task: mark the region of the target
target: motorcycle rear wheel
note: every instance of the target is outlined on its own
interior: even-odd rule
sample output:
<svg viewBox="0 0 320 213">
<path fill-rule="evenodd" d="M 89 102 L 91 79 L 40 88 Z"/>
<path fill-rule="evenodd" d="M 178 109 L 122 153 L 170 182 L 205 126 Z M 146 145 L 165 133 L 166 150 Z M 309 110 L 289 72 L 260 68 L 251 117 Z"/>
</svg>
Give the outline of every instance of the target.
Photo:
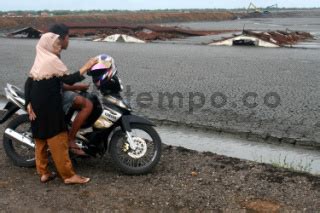
<svg viewBox="0 0 320 213">
<path fill-rule="evenodd" d="M 4 135 L 3 138 L 3 146 L 6 153 L 9 158 L 13 161 L 14 165 L 21 167 L 35 167 L 35 159 L 34 148 L 30 147 L 26 145 L 13 140 Z M 28 115 L 24 114 L 25 115 L 20 115 L 15 118 L 8 124 L 7 128 L 9 128 L 27 136 L 32 138 L 31 127 L 30 121 L 28 117 Z"/>
<path fill-rule="evenodd" d="M 141 150 L 134 151 L 130 150 L 129 145 L 127 141 L 126 135 L 121 129 L 116 132 L 113 136 L 111 140 L 110 149 L 110 153 L 113 163 L 117 169 L 120 169 L 123 173 L 131 175 L 139 175 L 149 173 L 158 163 L 160 159 L 161 155 L 161 140 L 158 134 L 153 127 L 147 125 L 139 124 L 131 124 L 132 133 L 131 133 L 134 140 L 139 145 Z M 143 136 L 137 134 L 139 133 L 144 133 Z"/>
</svg>

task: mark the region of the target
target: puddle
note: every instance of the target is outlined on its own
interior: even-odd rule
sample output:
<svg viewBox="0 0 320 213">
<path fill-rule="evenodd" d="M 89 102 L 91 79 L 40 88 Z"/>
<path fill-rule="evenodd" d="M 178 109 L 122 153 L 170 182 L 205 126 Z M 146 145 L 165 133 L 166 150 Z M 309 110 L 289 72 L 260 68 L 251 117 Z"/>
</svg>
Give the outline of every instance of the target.
<svg viewBox="0 0 320 213">
<path fill-rule="evenodd" d="M 313 174 L 320 174 L 320 151 L 316 150 L 310 150 L 288 145 L 269 144 L 260 142 L 249 141 L 227 134 L 222 134 L 188 128 L 163 126 L 160 126 L 156 128 L 158 130 L 163 142 L 168 145 L 179 146 L 198 151 L 207 151 L 222 155 L 243 159 L 277 165 L 280 166 L 284 166 L 298 170 L 309 172 Z"/>
</svg>

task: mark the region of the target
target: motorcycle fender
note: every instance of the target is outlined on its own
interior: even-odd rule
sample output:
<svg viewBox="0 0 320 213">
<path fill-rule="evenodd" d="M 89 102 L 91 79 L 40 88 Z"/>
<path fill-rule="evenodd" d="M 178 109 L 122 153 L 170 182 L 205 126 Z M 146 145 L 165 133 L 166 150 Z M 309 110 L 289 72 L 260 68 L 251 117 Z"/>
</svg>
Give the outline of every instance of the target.
<svg viewBox="0 0 320 213">
<path fill-rule="evenodd" d="M 0 119 L 0 124 L 2 124 L 7 121 L 10 117 L 20 109 L 18 106 L 11 102 L 8 102 L 5 106 L 4 108 L 5 112 L 5 113 Z"/>
<path fill-rule="evenodd" d="M 123 115 L 121 119 L 121 125 L 117 127 L 112 130 L 108 137 L 108 151 L 109 149 L 111 140 L 115 132 L 119 130 L 121 128 L 123 132 L 127 132 L 125 131 L 131 132 L 131 129 L 130 124 L 143 124 L 151 126 L 156 126 L 155 124 L 148 120 L 144 118 L 138 116 L 132 115 Z"/>
<path fill-rule="evenodd" d="M 132 132 L 131 131 L 130 124 L 143 124 L 151 126 L 155 126 L 155 124 L 148 120 L 142 117 L 141 117 L 134 115 L 125 115 L 123 116 L 122 117 L 122 127 L 124 131 Z"/>
</svg>

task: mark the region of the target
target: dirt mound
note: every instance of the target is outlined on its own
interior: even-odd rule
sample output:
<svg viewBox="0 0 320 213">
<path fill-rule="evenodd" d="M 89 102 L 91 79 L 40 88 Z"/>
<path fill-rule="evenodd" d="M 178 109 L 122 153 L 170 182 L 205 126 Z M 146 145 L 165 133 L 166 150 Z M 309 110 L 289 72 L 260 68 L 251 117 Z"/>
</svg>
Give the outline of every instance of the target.
<svg viewBox="0 0 320 213">
<path fill-rule="evenodd" d="M 229 20 L 237 18 L 236 14 L 229 12 L 190 12 L 186 13 L 174 12 L 170 12 L 166 13 L 162 12 L 129 12 L 127 13 L 113 13 L 93 15 L 68 15 L 64 16 L 42 17 L 0 17 L 0 30 L 7 30 L 21 28 L 28 26 L 39 28 L 45 30 L 50 25 L 54 23 L 62 23 L 69 22 L 80 24 L 141 24 L 160 23 L 181 22 L 204 21 L 212 21 Z"/>
</svg>

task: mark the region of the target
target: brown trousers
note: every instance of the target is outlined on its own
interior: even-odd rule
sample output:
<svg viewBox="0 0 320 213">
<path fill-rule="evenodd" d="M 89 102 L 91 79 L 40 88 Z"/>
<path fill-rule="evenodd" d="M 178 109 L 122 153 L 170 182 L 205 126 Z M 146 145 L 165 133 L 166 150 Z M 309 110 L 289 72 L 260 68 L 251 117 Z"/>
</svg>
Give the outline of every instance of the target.
<svg viewBox="0 0 320 213">
<path fill-rule="evenodd" d="M 49 139 L 43 140 L 39 139 L 35 139 L 36 143 L 35 155 L 36 159 L 36 165 L 37 171 L 39 175 L 43 175 L 50 174 L 50 172 L 48 169 L 48 147 L 49 149 L 56 168 L 59 174 L 63 180 L 71 177 L 76 174 L 73 169 L 72 163 L 69 157 L 68 140 L 68 136 L 67 132 L 63 132 Z"/>
</svg>

